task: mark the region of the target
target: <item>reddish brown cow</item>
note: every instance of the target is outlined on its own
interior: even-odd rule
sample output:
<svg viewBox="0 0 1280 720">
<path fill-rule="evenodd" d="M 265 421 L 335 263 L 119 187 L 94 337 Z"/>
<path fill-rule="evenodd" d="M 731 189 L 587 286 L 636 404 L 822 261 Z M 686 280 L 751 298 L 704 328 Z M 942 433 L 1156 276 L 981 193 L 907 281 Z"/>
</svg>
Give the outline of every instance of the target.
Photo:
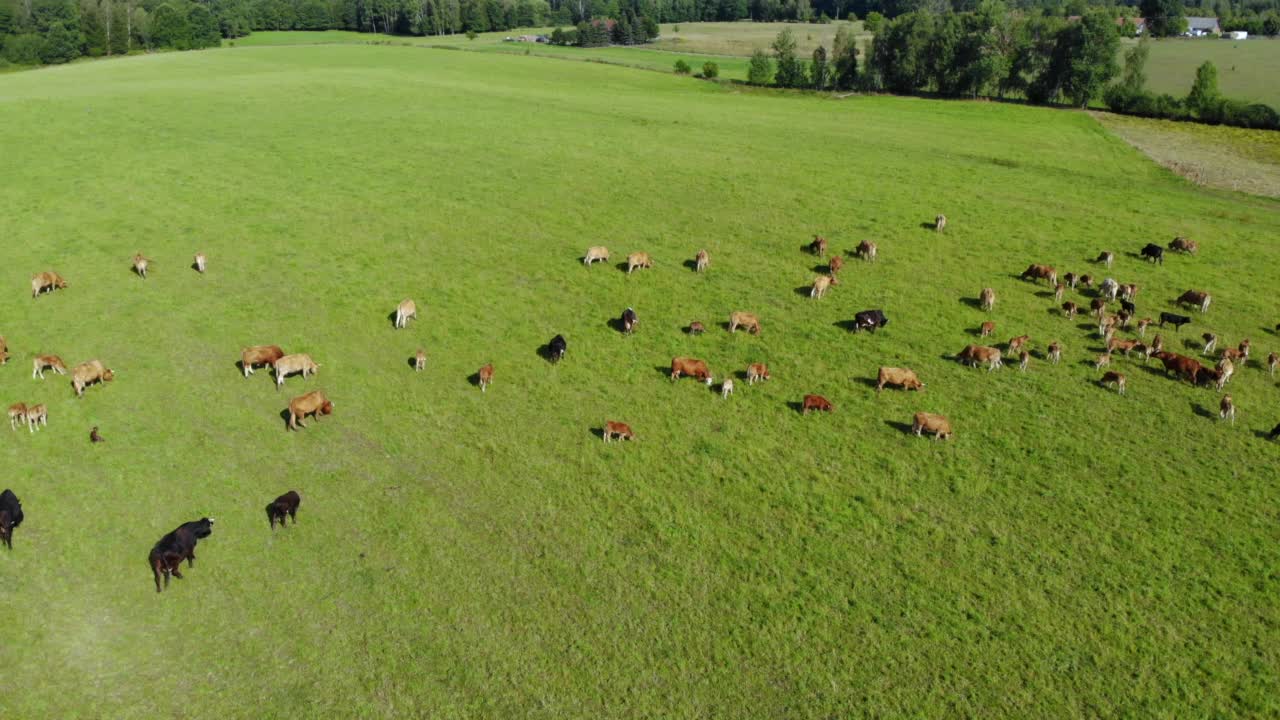
<svg viewBox="0 0 1280 720">
<path fill-rule="evenodd" d="M 949 420 L 944 416 L 936 414 L 923 412 L 917 412 L 913 418 L 912 430 L 916 436 L 921 436 L 926 431 L 934 435 L 935 440 L 944 440 L 950 438 L 953 434 Z"/>
<path fill-rule="evenodd" d="M 1198 242 L 1179 236 L 1169 243 L 1168 247 L 1171 251 L 1189 254 L 1195 254 L 1198 249 Z"/>
<path fill-rule="evenodd" d="M 981 324 L 980 329 L 980 337 L 985 337 L 990 335 L 994 332 L 995 326 L 995 322 L 987 321 Z"/>
<path fill-rule="evenodd" d="M 306 425 L 301 421 L 308 415 L 313 415 L 318 421 L 322 415 L 331 415 L 333 410 L 333 403 L 329 401 L 322 391 L 318 390 L 293 398 L 289 404 L 288 430 L 296 430 Z"/>
<path fill-rule="evenodd" d="M 33 360 L 33 379 L 38 377 L 44 380 L 44 372 L 47 368 L 60 375 L 65 375 L 67 370 L 63 361 L 58 355 L 38 355 Z"/>
<path fill-rule="evenodd" d="M 1047 280 L 1049 285 L 1054 286 L 1058 283 L 1058 276 L 1055 268 L 1045 265 L 1031 264 L 1020 276 L 1021 279 L 1030 279 L 1033 281 L 1037 281 L 1041 279 Z"/>
<path fill-rule="evenodd" d="M 1067 301 L 1062 304 L 1061 308 L 1064 315 L 1069 319 L 1074 318 L 1079 309 L 1076 303 L 1071 301 Z"/>
<path fill-rule="evenodd" d="M 1188 290 L 1178 297 L 1176 303 L 1181 304 L 1197 306 L 1202 313 L 1207 311 L 1211 303 L 1211 298 L 1210 294 L 1204 291 L 1192 290 Z"/>
<path fill-rule="evenodd" d="M 821 396 L 812 394 L 808 394 L 803 397 L 802 406 L 802 414 L 807 415 L 811 411 L 833 412 L 833 406 L 827 399 Z"/>
<path fill-rule="evenodd" d="M 821 236 L 815 235 L 813 241 L 807 246 L 810 252 L 820 257 L 825 256 L 827 252 L 828 246 L 827 240 Z"/>
<path fill-rule="evenodd" d="M 493 379 L 494 371 L 492 363 L 488 363 L 477 371 L 478 383 L 483 393 L 486 390 L 487 386 L 491 384 Z"/>
<path fill-rule="evenodd" d="M 1123 352 L 1127 357 L 1140 343 L 1135 340 L 1125 340 L 1113 337 L 1107 344 L 1107 352 L 1112 353 L 1119 351 Z"/>
<path fill-rule="evenodd" d="M 985 346 L 969 345 L 957 355 L 957 359 L 963 364 L 976 367 L 983 364 L 988 365 L 989 372 L 1003 366 L 1002 353 L 998 348 Z"/>
<path fill-rule="evenodd" d="M 901 387 L 905 390 L 914 390 L 918 391 L 924 388 L 924 384 L 919 380 L 915 372 L 907 368 L 879 367 L 876 390 L 881 391 L 885 385 L 892 385 Z"/>
<path fill-rule="evenodd" d="M 253 374 L 255 366 L 267 366 L 274 367 L 275 363 L 286 355 L 279 346 L 269 345 L 265 346 L 253 346 L 242 349 L 241 367 L 245 378 Z"/>
<path fill-rule="evenodd" d="M 1177 354 L 1162 351 L 1154 354 L 1163 364 L 1166 372 L 1171 372 L 1176 376 L 1185 379 L 1194 384 L 1206 369 L 1197 360 Z"/>
<path fill-rule="evenodd" d="M 843 259 L 838 255 L 834 255 L 829 259 L 828 268 L 829 273 L 834 277 L 842 268 L 844 263 Z"/>
<path fill-rule="evenodd" d="M 1030 335 L 1023 335 L 1009 339 L 1007 346 L 1007 354 L 1011 356 L 1023 350 L 1025 346 L 1030 342 Z"/>
<path fill-rule="evenodd" d="M 1101 377 L 1101 384 L 1104 386 L 1115 385 L 1119 394 L 1124 395 L 1126 391 L 1126 379 L 1124 374 L 1112 371 L 1108 371 Z"/>
<path fill-rule="evenodd" d="M 878 252 L 878 247 L 876 243 L 868 240 L 864 240 L 859 244 L 855 250 L 855 256 L 859 257 L 865 261 L 872 262 L 876 260 Z"/>
<path fill-rule="evenodd" d="M 611 421 L 606 421 L 603 430 L 602 436 L 605 443 L 609 442 L 615 437 L 624 440 L 635 440 L 636 436 L 630 427 L 626 423 Z"/>
<path fill-rule="evenodd" d="M 761 363 L 751 363 L 747 369 L 747 377 L 749 385 L 753 385 L 757 380 L 761 381 L 765 381 L 770 379 L 769 371 L 766 365 Z"/>
<path fill-rule="evenodd" d="M 697 359 L 684 357 L 674 357 L 671 362 L 670 380 L 674 381 L 686 375 L 703 382 L 708 386 L 713 383 L 713 378 L 705 361 Z"/>
<path fill-rule="evenodd" d="M 705 331 L 705 326 L 699 321 L 692 321 L 687 328 L 687 333 L 694 335 L 702 335 Z"/>
</svg>

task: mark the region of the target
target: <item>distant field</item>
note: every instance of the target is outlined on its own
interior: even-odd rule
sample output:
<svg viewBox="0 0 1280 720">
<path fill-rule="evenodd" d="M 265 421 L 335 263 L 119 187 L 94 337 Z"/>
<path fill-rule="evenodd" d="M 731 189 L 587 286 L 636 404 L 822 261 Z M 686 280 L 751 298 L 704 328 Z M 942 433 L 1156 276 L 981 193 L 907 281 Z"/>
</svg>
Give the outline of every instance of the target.
<svg viewBox="0 0 1280 720">
<path fill-rule="evenodd" d="M 720 23 L 694 23 L 664 24 L 660 26 L 661 38 L 653 44 L 661 49 L 710 54 L 749 56 L 757 49 L 768 50 L 779 32 L 790 27 L 797 40 L 799 54 L 807 58 L 820 43 L 830 51 L 838 28 L 849 23 L 837 22 L 824 24 L 728 22 Z M 862 31 L 862 22 L 852 24 L 863 42 L 869 42 L 872 34 Z"/>
<path fill-rule="evenodd" d="M 1198 66 L 1206 61 L 1212 61 L 1218 69 L 1220 89 L 1228 96 L 1244 100 L 1266 103 L 1280 110 L 1280 40 L 1255 38 L 1242 41 L 1234 41 L 1218 39 L 1166 39 L 1153 42 L 1147 68 L 1149 88 L 1156 92 L 1166 92 L 1178 97 L 1184 97 L 1190 89 Z"/>
</svg>

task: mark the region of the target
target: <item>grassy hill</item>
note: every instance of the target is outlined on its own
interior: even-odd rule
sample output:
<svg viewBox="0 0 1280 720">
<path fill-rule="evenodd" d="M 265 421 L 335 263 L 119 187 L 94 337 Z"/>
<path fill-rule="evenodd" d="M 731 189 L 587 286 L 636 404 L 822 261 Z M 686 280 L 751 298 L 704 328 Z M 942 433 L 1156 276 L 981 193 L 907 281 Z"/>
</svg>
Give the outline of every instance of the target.
<svg viewBox="0 0 1280 720">
<path fill-rule="evenodd" d="M 48 429 L 0 434 L 0 461 L 28 516 L 0 563 L 4 707 L 12 717 L 667 717 L 1276 715 L 1279 674 L 1276 446 L 1258 437 L 1278 421 L 1276 380 L 1253 364 L 1228 386 L 1241 412 L 1234 427 L 1216 421 L 1218 396 L 1123 359 L 1127 397 L 1097 386 L 1097 337 L 1054 313 L 1045 289 L 1015 279 L 1031 261 L 1140 283 L 1139 313 L 1154 316 L 1187 287 L 1213 291 L 1213 309 L 1167 340 L 1175 348 L 1211 329 L 1230 343 L 1251 336 L 1257 356 L 1280 348 L 1274 295 L 1280 204 L 1197 189 L 1150 163 L 1084 114 L 1026 107 L 885 97 L 825 98 L 754 93 L 603 65 L 412 47 L 230 48 L 78 65 L 0 77 L 0 151 L 6 167 L 0 228 L 0 328 L 15 358 L 0 370 L 0 400 L 48 403 Z M 1029 332 L 1038 356 L 1027 373 L 971 371 L 950 360 L 987 316 L 970 303 L 984 285 L 996 288 L 998 340 Z M 193 569 L 158 596 L 144 559 L 160 535 L 203 514 L 217 519 Z M 323 367 L 276 392 L 266 371 L 244 380 L 235 365 L 241 347 L 263 342 L 311 354 Z M 766 361 L 775 378 L 723 400 L 705 387 L 664 376 L 672 355 L 705 357 L 718 377 Z M 825 300 L 803 294 L 820 262 L 799 249 L 817 232 L 842 251 L 875 238 L 882 260 L 850 264 Z M 105 361 L 117 378 L 76 400 L 66 379 L 31 380 L 27 365 L 34 352 Z M 317 387 L 335 400 L 335 415 L 289 434 L 280 415 L 290 397 Z M 633 275 L 578 259 L 590 244 L 651 252 L 657 266 Z M 1130 254 L 1180 233 L 1201 241 L 1201 255 L 1150 267 Z M 941 444 L 902 431 L 918 409 L 949 414 L 958 436 Z M 912 366 L 928 385 L 922 394 L 872 390 L 878 365 Z M 270 532 L 262 507 L 288 488 L 304 497 L 297 527 Z M 32 301 L 27 279 L 45 268 L 62 272 L 72 287 Z M 841 324 L 872 306 L 892 318 L 882 333 L 852 335 Z M 762 335 L 727 334 L 718 325 L 739 308 L 762 316 Z M 594 432 L 606 418 L 631 423 L 639 441 L 605 446 Z M 831 416 L 801 416 L 791 405 L 814 391 L 835 402 Z M 398 332 L 387 317 L 403 297 L 416 298 L 421 318 Z M 558 332 L 569 339 L 567 360 L 553 367 L 536 350 Z M 629 305 L 640 313 L 640 331 L 624 338 L 607 323 Z M 483 395 L 467 378 L 490 361 L 496 383 Z M 155 260 L 145 282 L 128 272 L 135 251 Z M 713 268 L 700 276 L 683 265 L 705 246 Z M 1061 366 L 1038 358 L 1054 338 L 1067 348 Z M 1105 248 L 1119 256 L 1109 273 L 1086 262 Z M 943 235 L 920 227 L 941 211 L 951 219 Z M 211 258 L 205 277 L 187 268 L 198 249 Z M 697 318 L 712 330 L 689 338 L 679 328 Z M 421 346 L 430 360 L 420 375 L 407 362 Z M 88 444 L 94 424 L 109 442 Z"/>
</svg>

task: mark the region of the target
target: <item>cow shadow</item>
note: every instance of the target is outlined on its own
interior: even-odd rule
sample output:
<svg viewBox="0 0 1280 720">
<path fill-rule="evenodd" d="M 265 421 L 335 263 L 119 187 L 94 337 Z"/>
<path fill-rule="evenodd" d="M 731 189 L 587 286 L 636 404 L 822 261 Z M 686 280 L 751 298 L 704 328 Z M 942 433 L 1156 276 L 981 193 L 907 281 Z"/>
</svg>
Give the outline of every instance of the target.
<svg viewBox="0 0 1280 720">
<path fill-rule="evenodd" d="M 605 432 L 604 433 L 604 428 L 600 427 L 601 428 L 590 428 L 589 431 L 592 436 L 598 439 L 603 441 Z"/>
<path fill-rule="evenodd" d="M 1051 298 L 1055 296 L 1055 291 L 1046 290 L 1042 290 L 1034 293 L 1035 296 L 1042 299 L 1046 299 Z"/>
<path fill-rule="evenodd" d="M 1096 361 L 1092 359 L 1081 359 L 1078 364 L 1085 367 L 1094 368 L 1096 364 Z"/>
<path fill-rule="evenodd" d="M 1183 339 L 1182 344 L 1184 349 L 1200 349 L 1203 347 L 1200 343 L 1195 340 L 1190 338 L 1185 338 L 1187 339 Z"/>
<path fill-rule="evenodd" d="M 1263 440 L 1271 440 L 1271 434 L 1269 430 L 1264 429 L 1262 430 L 1255 430 L 1253 434 L 1256 437 Z"/>
<path fill-rule="evenodd" d="M 279 415 L 282 420 L 286 430 L 290 430 L 289 425 L 290 412 L 288 408 L 286 408 L 280 412 Z"/>
<path fill-rule="evenodd" d="M 1164 378 L 1170 378 L 1170 377 L 1162 364 L 1153 365 L 1143 364 L 1136 366 L 1141 368 L 1144 371 L 1152 375 Z M 1177 378 L 1173 378 L 1172 379 L 1177 380 Z"/>
<path fill-rule="evenodd" d="M 812 289 L 812 285 L 803 285 L 805 286 L 796 287 L 794 290 L 795 294 L 804 297 L 808 297 Z"/>
<path fill-rule="evenodd" d="M 887 420 L 883 422 L 889 427 L 908 435 L 914 435 L 914 428 L 912 424 L 893 420 Z"/>
<path fill-rule="evenodd" d="M 626 261 L 615 264 L 615 268 L 625 273 L 629 267 Z"/>
<path fill-rule="evenodd" d="M 1090 331 L 1096 330 L 1099 324 L 1095 322 L 1088 322 L 1086 323 L 1077 323 L 1076 327 L 1081 330 Z"/>
<path fill-rule="evenodd" d="M 467 378 L 468 383 L 476 387 L 480 387 L 480 375 L 478 371 L 469 375 Z"/>
<path fill-rule="evenodd" d="M 798 414 L 803 414 L 803 402 L 797 401 L 787 401 L 786 404 L 788 408 L 792 410 Z"/>
<path fill-rule="evenodd" d="M 244 368 L 242 360 L 237 360 L 234 364 L 237 369 L 243 377 L 244 375 Z"/>
<path fill-rule="evenodd" d="M 732 375 L 735 379 L 745 381 L 748 379 L 749 375 L 746 370 L 738 370 L 740 371 L 735 371 Z"/>
<path fill-rule="evenodd" d="M 416 355 L 412 356 L 408 356 L 407 363 L 410 368 L 416 370 Z"/>
<path fill-rule="evenodd" d="M 655 366 L 654 370 L 665 378 L 669 379 L 671 375 L 671 365 L 666 365 L 664 366 Z"/>
<path fill-rule="evenodd" d="M 863 385 L 869 388 L 875 389 L 878 385 L 878 378 L 858 377 L 853 379 L 854 381 Z"/>
<path fill-rule="evenodd" d="M 198 272 L 199 272 L 199 267 L 197 263 L 193 261 L 190 266 L 190 269 L 194 270 Z"/>
<path fill-rule="evenodd" d="M 395 324 L 397 315 L 397 311 L 391 311 L 387 316 L 387 321 L 392 325 L 394 330 L 396 328 Z"/>
<path fill-rule="evenodd" d="M 857 324 L 856 320 L 848 319 L 850 320 L 841 320 L 833 323 L 833 326 L 852 333 L 857 331 Z"/>
<path fill-rule="evenodd" d="M 1212 412 L 1210 409 L 1206 408 L 1198 403 L 1192 402 L 1190 404 L 1192 411 L 1196 416 L 1208 419 L 1215 419 L 1218 417 L 1217 413 Z"/>
<path fill-rule="evenodd" d="M 959 302 L 971 308 L 982 310 L 982 304 L 980 298 L 962 297 Z"/>
<path fill-rule="evenodd" d="M 975 328 L 970 328 L 966 330 L 967 334 L 974 337 L 982 337 L 982 331 L 980 326 Z"/>
<path fill-rule="evenodd" d="M 609 318 L 605 323 L 607 327 L 620 333 L 625 334 L 625 326 L 621 318 L 622 317 Z"/>
<path fill-rule="evenodd" d="M 730 332 L 731 323 L 727 321 L 724 321 L 717 324 L 723 331 Z"/>
<path fill-rule="evenodd" d="M 552 355 L 550 345 L 548 344 L 542 344 L 536 350 L 536 355 L 549 363 L 555 364 L 555 361 Z"/>
<path fill-rule="evenodd" d="M 919 224 L 919 227 L 925 230 L 936 232 L 936 226 L 937 226 L 936 222 L 923 222 Z"/>
</svg>

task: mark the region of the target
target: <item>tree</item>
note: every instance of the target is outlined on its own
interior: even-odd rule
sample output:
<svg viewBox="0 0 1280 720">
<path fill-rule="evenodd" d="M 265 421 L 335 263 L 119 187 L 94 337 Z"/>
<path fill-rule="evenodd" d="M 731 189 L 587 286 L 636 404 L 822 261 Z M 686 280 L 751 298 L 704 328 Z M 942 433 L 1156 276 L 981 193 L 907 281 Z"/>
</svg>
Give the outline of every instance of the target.
<svg viewBox="0 0 1280 720">
<path fill-rule="evenodd" d="M 1141 114 L 1147 114 L 1139 109 L 1151 103 L 1152 99 L 1145 90 L 1146 75 L 1145 66 L 1149 53 L 1149 41 L 1145 38 L 1125 53 L 1125 60 L 1120 81 L 1106 90 L 1104 101 L 1113 111 Z"/>
<path fill-rule="evenodd" d="M 184 50 L 190 48 L 190 31 L 185 14 L 181 12 L 172 5 L 166 2 L 156 7 L 151 16 L 151 42 L 156 47 L 168 47 Z"/>
<path fill-rule="evenodd" d="M 1218 77 L 1216 66 L 1211 62 L 1206 61 L 1198 67 L 1192 87 L 1186 100 L 1186 105 L 1199 118 L 1204 120 L 1217 121 L 1222 100 L 1218 86 Z"/>
<path fill-rule="evenodd" d="M 74 32 L 67 28 L 60 22 L 54 21 L 49 27 L 45 34 L 39 57 L 44 64 L 59 64 L 68 62 L 79 56 L 82 39 L 79 32 Z"/>
<path fill-rule="evenodd" d="M 1049 65 L 1029 88 L 1028 97 L 1034 102 L 1047 102 L 1062 94 L 1075 106 L 1086 107 L 1091 100 L 1102 95 L 1108 83 L 1119 70 L 1115 59 L 1119 43 L 1118 30 L 1108 10 L 1096 10 L 1084 15 L 1079 22 L 1068 23 L 1057 33 Z"/>
<path fill-rule="evenodd" d="M 789 88 L 803 87 L 806 81 L 804 68 L 796 55 L 797 42 L 790 28 L 785 28 L 777 35 L 771 47 L 774 51 L 777 68 L 774 78 L 775 84 L 780 87 Z"/>
<path fill-rule="evenodd" d="M 191 7 L 188 16 L 188 23 L 191 48 L 196 49 L 212 47 L 218 47 L 221 43 L 221 34 L 218 22 L 205 6 L 197 4 Z"/>
<path fill-rule="evenodd" d="M 884 25 L 885 21 L 884 15 L 877 11 L 871 11 L 866 16 L 863 25 L 865 30 L 872 33 L 876 33 L 880 32 Z"/>
<path fill-rule="evenodd" d="M 856 36 L 850 31 L 848 25 L 842 25 L 838 30 L 833 43 L 831 83 L 836 90 L 851 90 L 856 86 L 857 78 L 857 58 L 858 52 Z"/>
<path fill-rule="evenodd" d="M 674 64 L 674 73 L 682 75 L 687 75 L 691 73 L 691 67 L 684 59 L 678 59 Z"/>
<path fill-rule="evenodd" d="M 830 82 L 827 52 L 824 46 L 819 45 L 813 52 L 809 75 L 810 81 L 814 90 L 822 90 L 826 89 Z"/>
<path fill-rule="evenodd" d="M 1183 0 L 1141 0 L 1140 11 L 1146 19 L 1147 32 L 1155 37 L 1167 37 L 1179 35 L 1184 31 L 1185 23 Z"/>
<path fill-rule="evenodd" d="M 754 51 L 748 66 L 748 83 L 754 85 L 768 85 L 772 79 L 773 73 L 772 61 L 769 57 L 763 50 L 758 49 Z"/>
<path fill-rule="evenodd" d="M 702 70 L 702 77 L 709 79 L 714 79 L 718 77 L 719 73 L 719 68 L 717 63 L 709 61 L 704 63 Z"/>
</svg>

